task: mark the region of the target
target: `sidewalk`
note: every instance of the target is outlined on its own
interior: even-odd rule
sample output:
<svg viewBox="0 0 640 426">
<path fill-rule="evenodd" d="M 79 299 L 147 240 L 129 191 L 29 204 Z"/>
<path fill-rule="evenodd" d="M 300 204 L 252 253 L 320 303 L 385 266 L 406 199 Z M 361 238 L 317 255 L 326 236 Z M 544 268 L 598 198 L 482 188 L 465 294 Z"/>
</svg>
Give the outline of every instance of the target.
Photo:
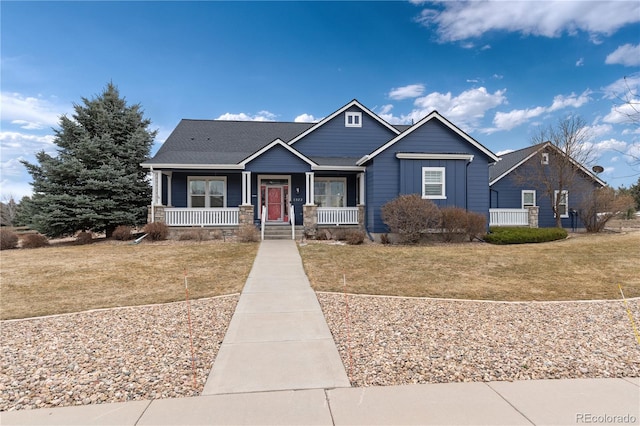
<svg viewBox="0 0 640 426">
<path fill-rule="evenodd" d="M 478 424 L 513 425 L 640 424 L 640 378 L 544 380 L 478 383 L 456 383 L 356 388 L 351 387 L 315 294 L 311 289 L 295 244 L 291 241 L 263 241 L 261 245 L 219 352 L 201 396 L 196 397 L 17 411 L 0 413 L 0 425 L 260 425 L 264 424 L 319 425 L 402 425 L 473 425 Z"/>
<path fill-rule="evenodd" d="M 261 245 L 209 377 L 203 391 L 203 395 L 264 391 L 307 389 L 319 389 L 350 386 L 345 370 L 318 301 L 305 273 L 295 242 L 283 240 L 264 240 Z"/>
</svg>

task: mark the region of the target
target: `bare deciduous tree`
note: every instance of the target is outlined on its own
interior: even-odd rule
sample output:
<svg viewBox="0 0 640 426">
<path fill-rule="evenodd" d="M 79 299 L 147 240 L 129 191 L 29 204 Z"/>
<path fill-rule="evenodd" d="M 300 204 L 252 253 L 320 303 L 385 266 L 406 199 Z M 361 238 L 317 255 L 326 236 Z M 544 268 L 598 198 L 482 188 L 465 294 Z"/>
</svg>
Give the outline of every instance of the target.
<svg viewBox="0 0 640 426">
<path fill-rule="evenodd" d="M 535 156 L 527 163 L 527 167 L 521 167 L 514 174 L 515 180 L 536 187 L 539 195 L 548 198 L 552 207 L 557 227 L 562 227 L 561 216 L 569 207 L 566 202 L 565 194 L 575 191 L 583 191 L 587 189 L 579 177 L 586 175 L 583 167 L 592 164 L 595 159 L 595 152 L 591 140 L 592 136 L 585 121 L 578 116 L 568 116 L 561 119 L 554 125 L 539 128 L 531 139 L 532 145 L 539 146 Z"/>
</svg>

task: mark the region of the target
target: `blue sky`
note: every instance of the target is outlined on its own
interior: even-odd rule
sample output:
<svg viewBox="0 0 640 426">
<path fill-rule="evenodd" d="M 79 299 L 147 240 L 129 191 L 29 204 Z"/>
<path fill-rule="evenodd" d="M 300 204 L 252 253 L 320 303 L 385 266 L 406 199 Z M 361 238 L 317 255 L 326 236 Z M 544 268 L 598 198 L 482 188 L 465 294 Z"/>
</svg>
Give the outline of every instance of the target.
<svg viewBox="0 0 640 426">
<path fill-rule="evenodd" d="M 588 123 L 599 164 L 606 169 L 600 176 L 614 187 L 636 183 L 640 170 L 626 153 L 640 157 L 640 131 L 638 123 L 630 123 L 621 100 L 627 86 L 637 94 L 640 87 L 640 1 L 573 1 L 425 2 L 421 1 L 293 2 L 207 2 L 56 2 L 2 1 L 1 6 L 1 195 L 4 200 L 30 194 L 30 177 L 18 160 L 34 161 L 36 151 L 56 152 L 52 136 L 62 114 L 72 114 L 72 105 L 99 94 L 111 80 L 130 104 L 140 103 L 158 132 L 154 153 L 182 118 L 299 121 L 318 121 L 355 98 L 391 123 L 412 123 L 435 109 L 496 153 L 527 147 L 536 130 L 570 114 L 578 114 Z"/>
</svg>

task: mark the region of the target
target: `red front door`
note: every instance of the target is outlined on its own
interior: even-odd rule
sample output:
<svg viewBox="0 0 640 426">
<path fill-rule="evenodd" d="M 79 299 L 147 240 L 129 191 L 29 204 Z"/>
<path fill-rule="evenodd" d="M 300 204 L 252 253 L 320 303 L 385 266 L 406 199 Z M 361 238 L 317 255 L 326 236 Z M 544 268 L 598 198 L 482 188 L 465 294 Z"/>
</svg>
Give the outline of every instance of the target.
<svg viewBox="0 0 640 426">
<path fill-rule="evenodd" d="M 283 218 L 283 190 L 282 186 L 268 186 L 267 189 L 267 198 L 266 202 L 267 206 L 267 220 L 272 221 L 281 221 Z"/>
</svg>

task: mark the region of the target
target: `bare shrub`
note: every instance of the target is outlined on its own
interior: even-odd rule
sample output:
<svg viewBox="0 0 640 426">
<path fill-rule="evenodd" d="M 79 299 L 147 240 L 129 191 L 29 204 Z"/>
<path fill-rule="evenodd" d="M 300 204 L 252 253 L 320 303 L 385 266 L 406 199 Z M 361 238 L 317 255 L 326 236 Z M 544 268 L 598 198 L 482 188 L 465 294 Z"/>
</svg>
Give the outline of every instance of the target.
<svg viewBox="0 0 640 426">
<path fill-rule="evenodd" d="M 587 232 L 598 232 L 602 231 L 609 221 L 617 216 L 622 216 L 636 205 L 633 196 L 626 194 L 618 194 L 612 187 L 604 186 L 606 187 L 596 189 L 584 197 L 578 208 L 578 216 L 586 228 Z"/>
<path fill-rule="evenodd" d="M 467 234 L 468 214 L 465 209 L 457 207 L 445 207 L 440 210 L 441 214 L 441 223 L 442 237 L 443 241 L 450 242 L 456 240 L 460 240 Z"/>
<path fill-rule="evenodd" d="M 198 242 L 207 241 L 211 238 L 210 237 L 208 231 L 203 229 L 196 230 L 192 230 L 185 232 L 180 233 L 178 239 L 182 241 L 189 240 L 193 240 Z"/>
<path fill-rule="evenodd" d="M 152 222 L 145 225 L 144 231 L 152 241 L 161 241 L 166 240 L 169 234 L 169 228 L 165 223 L 161 222 Z"/>
<path fill-rule="evenodd" d="M 18 241 L 18 235 L 14 232 L 10 230 L 4 228 L 0 228 L 0 250 L 13 249 L 17 247 Z"/>
<path fill-rule="evenodd" d="M 257 228 L 253 225 L 249 224 L 244 224 L 239 227 L 237 234 L 238 241 L 243 242 L 256 242 L 260 241 L 260 233 Z"/>
<path fill-rule="evenodd" d="M 471 242 L 475 238 L 479 238 L 487 233 L 487 220 L 485 215 L 479 213 L 473 212 L 467 212 L 467 234 Z"/>
<path fill-rule="evenodd" d="M 440 211 L 436 205 L 430 200 L 421 198 L 419 194 L 413 194 L 409 195 L 402 195 L 382 206 L 381 212 L 383 221 L 389 228 L 393 232 L 398 234 L 401 243 L 416 243 L 420 241 L 422 234 L 426 232 L 429 228 L 435 228 L 439 225 L 440 219 Z"/>
<path fill-rule="evenodd" d="M 380 240 L 382 244 L 386 245 L 391 243 L 389 236 L 387 233 L 384 233 L 380 235 Z"/>
<path fill-rule="evenodd" d="M 27 234 L 22 237 L 22 245 L 21 243 L 22 248 L 29 249 L 45 247 L 49 245 L 49 241 L 46 236 L 38 233 L 31 234 Z"/>
<path fill-rule="evenodd" d="M 216 230 L 215 230 L 210 234 L 210 238 L 214 240 L 219 240 L 224 239 L 225 236 L 223 231 L 218 229 Z"/>
<path fill-rule="evenodd" d="M 365 234 L 363 231 L 357 230 L 351 230 L 347 232 L 346 233 L 345 240 L 347 244 L 352 245 L 359 245 L 363 243 L 365 238 Z"/>
<path fill-rule="evenodd" d="M 125 225 L 121 225 L 117 227 L 116 227 L 112 234 L 112 237 L 117 240 L 123 241 L 127 241 L 133 238 L 133 236 L 132 232 L 133 228 L 130 226 Z"/>
<path fill-rule="evenodd" d="M 75 243 L 79 245 L 91 244 L 93 241 L 93 235 L 91 232 L 87 231 L 80 231 L 76 236 L 76 238 Z"/>
<path fill-rule="evenodd" d="M 342 229 L 336 229 L 333 233 L 331 238 L 337 241 L 343 241 L 347 240 L 349 232 L 348 230 Z"/>
</svg>

